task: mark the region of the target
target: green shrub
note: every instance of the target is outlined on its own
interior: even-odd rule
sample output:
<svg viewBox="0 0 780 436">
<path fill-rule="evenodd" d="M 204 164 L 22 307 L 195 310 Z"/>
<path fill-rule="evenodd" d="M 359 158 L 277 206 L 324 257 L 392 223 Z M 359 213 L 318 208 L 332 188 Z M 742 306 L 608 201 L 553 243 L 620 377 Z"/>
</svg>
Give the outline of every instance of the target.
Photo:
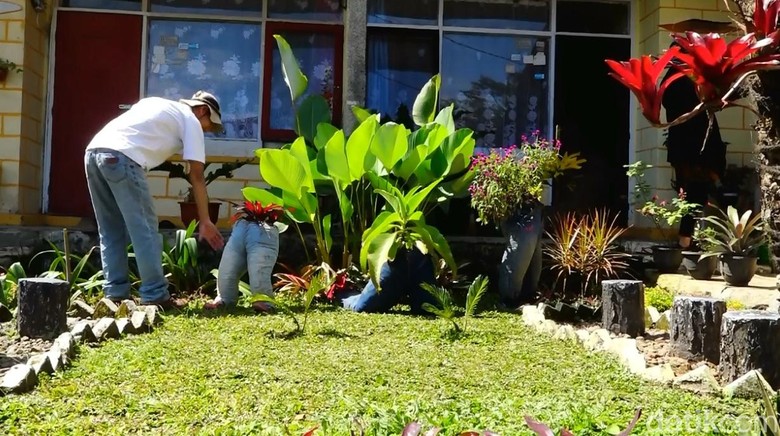
<svg viewBox="0 0 780 436">
<path fill-rule="evenodd" d="M 660 313 L 671 308 L 673 302 L 674 294 L 672 291 L 660 286 L 653 287 L 649 287 L 645 289 L 645 306 L 654 306 Z"/>
</svg>

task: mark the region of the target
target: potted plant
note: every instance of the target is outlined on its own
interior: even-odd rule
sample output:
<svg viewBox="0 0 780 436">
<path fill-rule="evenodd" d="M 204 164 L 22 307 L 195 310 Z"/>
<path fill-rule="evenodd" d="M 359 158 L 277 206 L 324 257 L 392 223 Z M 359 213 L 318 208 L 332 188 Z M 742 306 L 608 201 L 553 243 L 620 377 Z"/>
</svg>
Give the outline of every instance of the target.
<svg viewBox="0 0 780 436">
<path fill-rule="evenodd" d="M 717 256 L 720 262 L 720 270 L 724 280 L 729 284 L 735 286 L 746 286 L 755 274 L 757 268 L 758 250 L 765 238 L 763 225 L 760 221 L 760 216 L 756 215 L 751 218 L 752 211 L 748 210 L 740 216 L 734 206 L 728 206 L 727 212 L 719 208 L 717 215 L 704 217 L 703 220 L 713 225 L 715 232 L 714 236 L 708 237 L 707 242 L 711 244 L 710 250 L 702 256 Z"/>
<path fill-rule="evenodd" d="M 206 186 L 221 177 L 229 178 L 233 178 L 233 171 L 251 162 L 251 159 L 223 163 L 214 170 L 207 172 L 205 179 Z M 184 194 L 184 200 L 179 202 L 182 222 L 186 225 L 194 220 L 198 220 L 197 206 L 194 199 L 191 184 Z M 190 184 L 189 175 L 186 171 L 185 173 L 183 164 L 169 162 L 165 162 L 159 166 L 154 168 L 153 171 L 167 171 L 169 174 L 169 178 L 180 178 L 185 180 Z M 210 201 L 208 207 L 210 220 L 214 223 L 218 221 L 221 203 L 217 201 Z"/>
<path fill-rule="evenodd" d="M 17 64 L 6 59 L 0 58 L 0 83 L 4 83 L 6 80 L 9 72 L 15 72 L 20 73 L 23 71 Z"/>
<path fill-rule="evenodd" d="M 652 247 L 653 262 L 660 272 L 677 272 L 683 260 L 682 249 L 676 241 L 676 226 L 684 216 L 697 212 L 701 205 L 687 201 L 685 192 L 681 189 L 671 201 L 661 200 L 657 194 L 648 199 L 647 198 L 651 190 L 649 185 L 644 178 L 644 170 L 653 167 L 640 161 L 627 165 L 627 177 L 635 179 L 634 192 L 634 204 L 642 205 L 636 210 L 644 216 L 650 218 L 661 236 L 663 243 Z"/>
<path fill-rule="evenodd" d="M 477 221 L 484 224 L 491 223 L 501 229 L 506 241 L 506 245 L 500 266 L 498 286 L 503 305 L 512 308 L 535 297 L 541 269 L 542 246 L 541 241 L 543 230 L 542 213 L 543 205 L 542 200 L 545 186 L 550 184 L 550 180 L 568 170 L 579 169 L 586 160 L 578 158 L 579 153 L 572 155 L 560 153 L 560 143 L 548 141 L 535 132 L 531 137 L 522 136 L 520 145 L 491 150 L 487 155 L 477 155 L 472 162 L 474 177 L 469 187 L 471 206 L 477 211 Z"/>
<path fill-rule="evenodd" d="M 682 262 L 683 266 L 691 277 L 697 280 L 709 280 L 717 269 L 717 257 L 713 256 L 707 256 L 704 254 L 714 251 L 716 245 L 711 242 L 716 235 L 715 229 L 704 224 L 700 219 L 692 236 L 694 243 L 691 248 L 696 247 L 696 250 L 691 249 L 682 251 L 683 260 Z"/>
</svg>

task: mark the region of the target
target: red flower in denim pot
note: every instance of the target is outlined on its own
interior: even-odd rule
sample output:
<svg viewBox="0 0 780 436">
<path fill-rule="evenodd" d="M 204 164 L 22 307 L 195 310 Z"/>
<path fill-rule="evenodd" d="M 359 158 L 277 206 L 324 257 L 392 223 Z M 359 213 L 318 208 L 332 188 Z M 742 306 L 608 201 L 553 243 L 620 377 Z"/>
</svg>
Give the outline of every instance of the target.
<svg viewBox="0 0 780 436">
<path fill-rule="evenodd" d="M 280 220 L 284 212 L 284 208 L 275 204 L 270 204 L 267 206 L 263 206 L 260 202 L 256 201 L 255 202 L 245 201 L 243 206 L 237 208 L 237 212 L 231 217 L 231 223 L 236 221 L 239 219 L 245 219 L 252 222 L 272 224 Z"/>
<path fill-rule="evenodd" d="M 336 293 L 342 290 L 346 287 L 347 282 L 347 278 L 346 273 L 342 272 L 335 277 L 334 281 L 326 291 L 325 295 L 328 300 L 333 300 Z"/>
<path fill-rule="evenodd" d="M 604 61 L 613 70 L 608 74 L 625 85 L 637 98 L 641 106 L 643 115 L 655 126 L 661 126 L 660 116 L 662 97 L 667 87 L 675 80 L 683 76 L 682 72 L 673 75 L 658 85 L 658 80 L 674 56 L 678 55 L 680 47 L 672 47 L 658 60 L 654 62 L 651 56 L 645 55 L 638 59 L 633 58 L 626 62 L 620 62 L 608 59 Z"/>
</svg>

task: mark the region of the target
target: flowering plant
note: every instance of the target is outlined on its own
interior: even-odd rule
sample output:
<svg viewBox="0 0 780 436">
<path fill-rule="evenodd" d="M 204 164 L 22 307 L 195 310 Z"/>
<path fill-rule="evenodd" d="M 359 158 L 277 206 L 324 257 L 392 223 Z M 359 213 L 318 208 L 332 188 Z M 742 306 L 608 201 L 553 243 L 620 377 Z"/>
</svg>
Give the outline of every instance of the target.
<svg viewBox="0 0 780 436">
<path fill-rule="evenodd" d="M 478 221 L 483 223 L 492 222 L 496 225 L 523 207 L 541 203 L 544 185 L 567 170 L 580 169 L 585 160 L 578 158 L 579 153 L 560 155 L 560 141 L 551 142 L 541 137 L 537 131 L 529 138 L 522 135 L 520 147 L 513 145 L 506 148 L 494 149 L 488 154 L 477 154 L 472 160 L 471 168 L 474 173 L 474 178 L 468 190 L 471 195 L 471 205 L 478 212 Z"/>
<path fill-rule="evenodd" d="M 231 218 L 231 224 L 241 219 L 256 223 L 263 223 L 277 227 L 281 233 L 286 229 L 286 225 L 280 221 L 285 212 L 284 208 L 278 205 L 272 203 L 264 206 L 258 201 L 245 201 L 243 206 L 238 207 L 236 212 Z"/>
</svg>

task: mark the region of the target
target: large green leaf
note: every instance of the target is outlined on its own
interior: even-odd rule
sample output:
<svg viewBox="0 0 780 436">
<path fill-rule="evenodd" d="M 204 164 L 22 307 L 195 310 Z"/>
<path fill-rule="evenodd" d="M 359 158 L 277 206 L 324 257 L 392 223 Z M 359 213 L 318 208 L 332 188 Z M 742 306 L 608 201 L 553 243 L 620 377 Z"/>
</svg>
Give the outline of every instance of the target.
<svg viewBox="0 0 780 436">
<path fill-rule="evenodd" d="M 434 188 L 435 189 L 442 180 L 441 178 L 420 189 L 414 189 L 409 191 L 405 196 L 403 201 L 408 212 L 412 212 L 417 211 L 419 207 L 425 200 Z"/>
<path fill-rule="evenodd" d="M 332 216 L 329 214 L 323 218 L 322 223 L 322 230 L 325 242 L 326 250 L 329 253 L 333 244 L 333 240 L 331 231 L 332 229 Z"/>
<path fill-rule="evenodd" d="M 372 139 L 377 130 L 379 122 L 379 115 L 378 114 L 368 118 L 358 126 L 358 127 L 349 137 L 346 144 L 346 153 L 352 180 L 358 180 L 362 178 L 367 168 L 373 167 L 373 161 L 374 157 L 368 153 Z"/>
<path fill-rule="evenodd" d="M 384 233 L 388 233 L 393 229 L 394 225 L 400 221 L 400 217 L 397 213 L 385 211 L 376 216 L 371 226 L 366 230 L 362 236 L 362 246 L 360 254 L 360 264 L 362 269 L 365 270 L 367 266 L 368 244 L 378 235 Z"/>
<path fill-rule="evenodd" d="M 453 114 L 454 104 L 450 104 L 450 105 L 442 109 L 435 118 L 434 122 L 443 126 L 446 128 L 448 134 L 451 134 L 455 132 L 455 123 L 453 118 Z"/>
<path fill-rule="evenodd" d="M 370 150 L 379 160 L 384 166 L 387 172 L 392 170 L 398 161 L 399 161 L 406 155 L 408 147 L 408 140 L 407 142 L 408 131 L 405 126 L 393 122 L 389 122 L 380 126 L 373 138 L 370 146 Z"/>
<path fill-rule="evenodd" d="M 394 233 L 383 233 L 378 235 L 370 241 L 368 245 L 363 247 L 367 252 L 367 259 L 369 275 L 376 288 L 377 292 L 381 292 L 380 277 L 381 267 L 387 262 L 394 247 L 397 248 L 397 235 Z"/>
<path fill-rule="evenodd" d="M 283 201 L 289 217 L 293 220 L 299 223 L 314 223 L 315 213 L 309 211 L 310 207 L 310 202 L 309 197 L 313 197 L 312 194 L 306 193 L 302 196 L 308 200 L 304 202 L 301 198 L 296 197 L 291 193 L 287 191 L 283 191 Z"/>
<path fill-rule="evenodd" d="M 423 87 L 414 102 L 412 116 L 415 123 L 419 126 L 425 125 L 433 121 L 437 104 L 439 90 L 440 88 L 440 76 L 437 74 L 430 79 Z"/>
<path fill-rule="evenodd" d="M 352 106 L 352 108 L 351 109 L 358 123 L 361 123 L 365 121 L 365 120 L 373 115 L 371 112 L 364 108 L 362 108 L 358 106 Z"/>
<path fill-rule="evenodd" d="M 407 215 L 407 211 L 403 203 L 403 198 L 398 198 L 400 197 L 394 195 L 390 192 L 379 189 L 374 190 L 383 197 L 392 210 L 400 215 L 402 219 L 406 219 Z"/>
<path fill-rule="evenodd" d="M 414 232 L 422 239 L 429 249 L 429 251 L 435 251 L 450 267 L 454 278 L 457 274 L 457 267 L 449 245 L 447 241 L 437 228 L 426 224 L 423 220 L 415 221 Z"/>
<path fill-rule="evenodd" d="M 307 177 L 307 169 L 289 150 L 273 149 L 260 149 L 255 152 L 259 158 L 260 164 L 259 163 L 261 177 L 266 183 L 279 188 L 286 192 L 290 193 L 296 198 L 300 198 L 303 193 L 313 188 L 313 182 L 310 177 Z"/>
<path fill-rule="evenodd" d="M 247 201 L 258 202 L 264 206 L 268 206 L 270 204 L 276 204 L 284 207 L 284 202 L 281 196 L 281 191 L 275 188 L 267 189 L 263 189 L 249 186 L 242 189 L 243 196 Z"/>
<path fill-rule="evenodd" d="M 325 146 L 323 151 L 325 160 L 329 175 L 333 178 L 338 180 L 341 186 L 351 183 L 352 179 L 348 160 L 346 154 L 346 146 L 344 132 L 339 129 L 330 139 Z"/>
<path fill-rule="evenodd" d="M 308 78 L 302 73 L 297 61 L 291 48 L 286 40 L 281 35 L 275 34 L 273 36 L 277 43 L 279 50 L 281 60 L 282 72 L 286 83 L 290 91 L 293 103 L 306 91 L 308 84 Z"/>
<path fill-rule="evenodd" d="M 298 110 L 298 115 L 300 124 L 298 134 L 302 136 L 312 144 L 318 132 L 318 126 L 322 123 L 330 124 L 331 120 L 331 116 L 330 107 L 328 101 L 321 95 L 311 95 L 304 99 Z"/>
<path fill-rule="evenodd" d="M 304 169 L 307 178 L 304 181 L 304 186 L 308 192 L 315 192 L 314 183 L 314 172 L 317 168 L 315 163 L 313 172 L 312 165 L 312 159 L 315 157 L 310 154 L 310 148 L 307 146 L 304 138 L 299 136 L 292 144 L 289 150 L 290 154 L 298 160 Z"/>
<path fill-rule="evenodd" d="M 327 143 L 339 130 L 338 128 L 329 123 L 321 123 L 317 125 L 316 134 L 314 140 L 315 147 L 319 150 L 323 149 Z M 342 135 L 343 137 L 343 130 Z"/>
</svg>

